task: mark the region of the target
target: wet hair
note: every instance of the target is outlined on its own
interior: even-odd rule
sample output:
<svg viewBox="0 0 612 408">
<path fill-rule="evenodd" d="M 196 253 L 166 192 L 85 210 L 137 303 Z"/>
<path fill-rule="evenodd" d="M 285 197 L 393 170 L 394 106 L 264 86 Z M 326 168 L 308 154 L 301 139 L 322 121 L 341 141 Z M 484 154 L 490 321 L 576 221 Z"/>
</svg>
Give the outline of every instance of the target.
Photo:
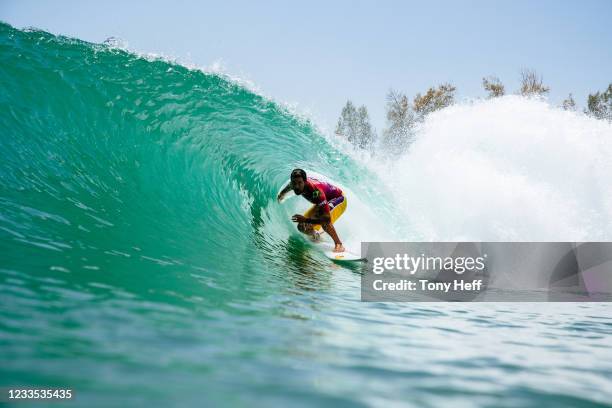
<svg viewBox="0 0 612 408">
<path fill-rule="evenodd" d="M 306 173 L 303 169 L 295 168 L 291 173 L 290 179 L 292 180 L 296 178 L 301 177 L 305 182 L 306 180 Z"/>
</svg>

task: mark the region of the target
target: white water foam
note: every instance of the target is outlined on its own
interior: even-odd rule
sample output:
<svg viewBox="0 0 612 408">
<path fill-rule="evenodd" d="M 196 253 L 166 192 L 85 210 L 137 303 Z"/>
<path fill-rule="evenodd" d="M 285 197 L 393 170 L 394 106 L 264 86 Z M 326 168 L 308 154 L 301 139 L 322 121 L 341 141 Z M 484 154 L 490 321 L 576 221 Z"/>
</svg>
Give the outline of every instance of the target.
<svg viewBox="0 0 612 408">
<path fill-rule="evenodd" d="M 551 106 L 546 101 L 515 96 L 507 96 L 502 98 L 459 104 L 431 114 L 417 132 L 416 140 L 407 153 L 391 163 L 373 160 L 367 164 L 394 193 L 393 198 L 401 211 L 397 218 L 408 218 L 413 230 L 404 232 L 401 240 L 552 241 L 612 240 L 612 124 Z"/>
</svg>

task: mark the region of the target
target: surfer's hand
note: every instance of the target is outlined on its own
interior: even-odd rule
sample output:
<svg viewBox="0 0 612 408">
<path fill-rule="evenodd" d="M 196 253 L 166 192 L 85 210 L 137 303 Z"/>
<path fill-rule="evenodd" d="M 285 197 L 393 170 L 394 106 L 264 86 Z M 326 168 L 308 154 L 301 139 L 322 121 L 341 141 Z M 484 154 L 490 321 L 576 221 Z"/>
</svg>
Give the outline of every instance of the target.
<svg viewBox="0 0 612 408">
<path fill-rule="evenodd" d="M 341 243 L 337 243 L 339 244 L 335 244 L 335 248 L 334 248 L 333 252 L 344 252 L 345 250 L 345 249 Z"/>
<path fill-rule="evenodd" d="M 283 195 L 282 194 L 278 194 L 277 197 L 277 201 L 280 202 L 282 201 L 283 197 Z"/>
<path fill-rule="evenodd" d="M 295 222 L 301 223 L 305 223 L 307 222 L 307 218 L 304 216 L 300 214 L 296 214 L 292 216 L 292 221 Z"/>
</svg>

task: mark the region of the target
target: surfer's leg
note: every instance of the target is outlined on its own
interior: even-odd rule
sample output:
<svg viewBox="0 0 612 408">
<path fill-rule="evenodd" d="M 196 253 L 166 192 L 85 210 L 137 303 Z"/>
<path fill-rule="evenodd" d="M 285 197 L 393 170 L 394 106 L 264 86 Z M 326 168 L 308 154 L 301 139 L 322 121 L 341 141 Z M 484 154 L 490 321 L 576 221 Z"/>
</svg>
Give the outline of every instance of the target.
<svg viewBox="0 0 612 408">
<path fill-rule="evenodd" d="M 335 223 L 345 211 L 347 205 L 347 201 L 345 196 L 341 196 L 329 201 L 329 205 L 331 208 L 330 214 L 331 218 L 331 224 Z"/>
<path fill-rule="evenodd" d="M 330 211 L 330 222 L 323 225 L 322 227 L 327 234 L 333 239 L 337 246 L 334 248 L 334 252 L 342 252 L 345 250 L 340 240 L 333 224 L 338 220 L 345 210 L 347 205 L 347 201 L 344 196 L 340 196 L 329 201 Z"/>
<path fill-rule="evenodd" d="M 310 235 L 312 234 L 313 230 L 313 226 L 310 224 L 302 223 L 298 223 L 297 226 L 298 230 L 303 233 Z"/>
<path fill-rule="evenodd" d="M 315 226 L 312 224 L 302 223 L 298 223 L 297 227 L 299 231 L 316 239 L 319 237 L 315 235 Z M 317 208 L 314 204 L 312 207 L 307 210 L 304 214 L 304 216 L 308 218 L 313 216 L 315 213 Z"/>
</svg>

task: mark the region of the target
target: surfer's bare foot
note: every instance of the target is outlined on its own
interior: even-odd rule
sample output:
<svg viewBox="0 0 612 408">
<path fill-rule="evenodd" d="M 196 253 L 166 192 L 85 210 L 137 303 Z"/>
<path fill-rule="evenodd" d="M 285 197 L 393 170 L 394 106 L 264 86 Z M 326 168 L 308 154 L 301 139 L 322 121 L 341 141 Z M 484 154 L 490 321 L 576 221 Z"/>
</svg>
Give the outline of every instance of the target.
<svg viewBox="0 0 612 408">
<path fill-rule="evenodd" d="M 342 244 L 336 244 L 334 249 L 333 252 L 344 252 L 345 250 L 345 249 Z"/>
</svg>

